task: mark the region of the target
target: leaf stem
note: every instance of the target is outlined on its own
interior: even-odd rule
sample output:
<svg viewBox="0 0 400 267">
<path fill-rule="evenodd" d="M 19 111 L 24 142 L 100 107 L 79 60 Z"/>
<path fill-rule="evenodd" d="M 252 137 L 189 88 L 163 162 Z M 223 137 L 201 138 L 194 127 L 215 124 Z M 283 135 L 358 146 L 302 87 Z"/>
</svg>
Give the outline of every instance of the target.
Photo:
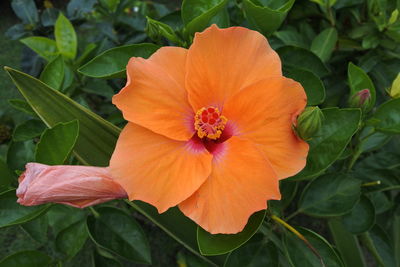
<svg viewBox="0 0 400 267">
<path fill-rule="evenodd" d="M 317 256 L 321 263 L 321 266 L 325 267 L 326 266 L 321 256 L 318 252 L 304 236 L 293 227 L 283 220 L 276 216 L 275 215 L 271 215 L 271 218 L 276 222 L 280 224 L 294 234 L 306 244 L 313 253 L 313 254 Z"/>
<path fill-rule="evenodd" d="M 100 217 L 100 214 L 91 206 L 89 206 L 89 209 L 96 219 Z"/>
<path fill-rule="evenodd" d="M 297 210 L 285 218 L 286 221 L 288 221 L 292 219 L 293 217 L 297 216 L 300 212 L 300 210 Z"/>
<path fill-rule="evenodd" d="M 363 233 L 361 236 L 363 242 L 368 249 L 371 253 L 375 259 L 377 263 L 381 266 L 385 266 L 385 265 L 381 257 L 377 251 L 369 234 L 367 233 Z"/>
</svg>

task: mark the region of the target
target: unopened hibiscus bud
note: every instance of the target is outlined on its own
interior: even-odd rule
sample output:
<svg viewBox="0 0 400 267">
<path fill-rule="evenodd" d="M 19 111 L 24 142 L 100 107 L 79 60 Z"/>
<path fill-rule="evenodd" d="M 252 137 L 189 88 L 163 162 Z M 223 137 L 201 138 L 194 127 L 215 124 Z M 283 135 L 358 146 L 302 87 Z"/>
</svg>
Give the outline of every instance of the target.
<svg viewBox="0 0 400 267">
<path fill-rule="evenodd" d="M 178 38 L 175 33 L 173 29 L 168 25 L 158 21 L 152 19 L 148 17 L 147 18 L 147 24 L 146 29 L 145 29 L 147 34 L 152 40 L 156 41 L 160 40 L 161 36 L 164 37 L 169 40 L 174 42 L 178 42 Z"/>
<path fill-rule="evenodd" d="M 393 82 L 391 87 L 389 91 L 389 95 L 393 98 L 400 98 L 400 73 L 399 73 Z"/>
<path fill-rule="evenodd" d="M 370 103 L 371 99 L 371 94 L 369 89 L 364 89 L 362 90 L 357 92 L 349 98 L 349 106 L 352 107 L 356 108 L 360 108 L 364 109 L 368 107 Z"/>
<path fill-rule="evenodd" d="M 19 178 L 19 186 L 16 192 L 18 197 L 17 202 L 25 206 L 33 206 L 51 202 L 64 204 L 80 208 L 82 208 L 119 198 L 123 198 L 127 197 L 125 190 L 116 182 L 111 178 L 108 167 L 70 166 L 63 165 L 57 166 L 52 166 L 36 163 L 27 163 L 26 170 Z"/>
<path fill-rule="evenodd" d="M 321 127 L 324 116 L 322 112 L 319 108 L 320 107 L 307 107 L 300 115 L 297 120 L 297 124 L 296 131 L 298 136 L 304 140 L 310 140 L 320 128 Z"/>
</svg>

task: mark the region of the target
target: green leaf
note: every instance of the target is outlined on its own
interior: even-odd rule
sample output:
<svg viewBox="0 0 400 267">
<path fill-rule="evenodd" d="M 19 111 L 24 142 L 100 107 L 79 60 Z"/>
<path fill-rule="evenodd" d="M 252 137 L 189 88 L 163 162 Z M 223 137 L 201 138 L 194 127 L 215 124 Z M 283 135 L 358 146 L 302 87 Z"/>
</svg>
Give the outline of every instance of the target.
<svg viewBox="0 0 400 267">
<path fill-rule="evenodd" d="M 29 207 L 23 206 L 18 204 L 15 190 L 9 190 L 0 194 L 0 228 L 9 226 L 16 225 L 28 222 L 36 218 L 46 212 L 50 205 L 44 205 Z"/>
<path fill-rule="evenodd" d="M 379 225 L 375 225 L 370 231 L 366 233 L 364 237 L 366 237 L 371 243 L 366 245 L 371 249 L 368 245 L 371 245 L 374 252 L 376 251 L 379 262 L 377 262 L 380 266 L 391 267 L 397 267 L 395 256 L 394 258 L 394 250 L 391 242 L 388 236 L 383 229 Z"/>
<path fill-rule="evenodd" d="M 279 266 L 279 261 L 278 250 L 272 242 L 268 242 L 268 240 L 263 239 L 261 235 L 255 236 L 248 242 L 238 249 L 231 252 L 225 262 L 224 266 L 229 267 L 240 267 L 273 266 Z"/>
<path fill-rule="evenodd" d="M 110 78 L 125 77 L 126 66 L 128 62 L 131 57 L 140 57 L 147 58 L 155 52 L 158 48 L 160 47 L 154 44 L 144 44 L 135 44 L 117 47 L 108 50 L 104 52 L 97 56 L 77 70 L 82 74 L 90 77 L 101 78 Z"/>
<path fill-rule="evenodd" d="M 348 213 L 342 216 L 342 222 L 344 227 L 350 232 L 354 234 L 359 234 L 363 233 L 367 231 L 374 225 L 375 221 L 375 209 L 373 204 L 366 196 L 361 196 L 360 200 L 353 208 L 350 213 Z"/>
<path fill-rule="evenodd" d="M 61 54 L 67 58 L 72 59 L 76 58 L 77 50 L 77 37 L 73 26 L 69 20 L 60 12 L 56 22 L 54 32 L 56 43 L 58 50 Z"/>
<path fill-rule="evenodd" d="M 332 164 L 336 161 L 345 149 L 351 138 L 358 129 L 361 117 L 361 113 L 359 109 L 347 109 L 329 108 L 327 109 L 323 109 L 324 119 L 322 126 L 313 139 L 309 143 L 310 147 L 309 154 L 308 154 L 306 167 L 298 174 L 290 179 L 299 180 L 311 178 L 327 169 Z"/>
<path fill-rule="evenodd" d="M 297 267 L 301 267 L 305 266 L 310 267 L 316 267 L 327 266 L 331 267 L 338 266 L 344 266 L 342 262 L 331 245 L 321 236 L 314 232 L 308 229 L 304 228 L 298 228 L 297 230 L 304 236 L 315 249 L 319 255 L 322 259 L 324 265 L 321 264 L 321 261 L 313 252 L 303 241 L 293 234 L 288 232 L 286 233 L 284 241 L 288 256 L 289 256 L 292 266 Z"/>
<path fill-rule="evenodd" d="M 37 251 L 21 251 L 3 258 L 0 262 L 0 267 L 44 267 L 49 266 L 51 262 L 51 258 L 45 254 L 41 252 Z"/>
<path fill-rule="evenodd" d="M 39 17 L 37 8 L 34 0 L 12 0 L 11 2 L 11 6 L 15 14 L 22 20 L 24 24 L 29 24 L 32 26 L 31 27 L 36 24 L 39 20 Z"/>
<path fill-rule="evenodd" d="M 364 256 L 361 248 L 358 241 L 357 236 L 350 233 L 345 229 L 341 221 L 340 217 L 333 217 L 328 220 L 328 225 L 337 250 L 338 250 L 346 266 L 358 266 L 362 267 L 366 266 Z"/>
<path fill-rule="evenodd" d="M 64 79 L 64 61 L 61 55 L 59 55 L 54 59 L 46 65 L 40 76 L 40 80 L 47 84 L 48 85 L 52 88 L 56 90 L 60 89 Z"/>
<path fill-rule="evenodd" d="M 311 47 L 311 51 L 315 53 L 323 62 L 326 62 L 330 57 L 335 47 L 336 43 L 338 39 L 338 34 L 336 29 L 334 28 L 327 28 L 319 34 L 315 38 L 312 42 Z"/>
<path fill-rule="evenodd" d="M 243 231 L 237 234 L 211 234 L 206 231 L 200 227 L 198 227 L 197 234 L 197 239 L 199 247 L 201 254 L 210 256 L 215 255 L 219 255 L 228 253 L 236 249 L 245 243 L 256 233 L 258 229 L 261 225 L 264 219 L 265 215 L 265 211 L 259 211 L 251 216 L 248 222 Z"/>
<path fill-rule="evenodd" d="M 304 69 L 310 71 L 319 77 L 325 76 L 329 74 L 329 71 L 320 58 L 313 53 L 306 49 L 298 47 L 290 46 L 286 46 L 278 49 L 277 51 L 282 61 L 284 66 L 295 67 Z"/>
<path fill-rule="evenodd" d="M 370 91 L 371 99 L 368 104 L 366 108 L 366 112 L 370 110 L 374 107 L 376 99 L 376 91 L 374 85 L 371 80 L 368 76 L 364 71 L 364 70 L 358 67 L 352 63 L 350 62 L 348 66 L 348 78 L 351 91 L 350 92 L 350 97 L 355 95 L 357 93 L 365 89 L 367 89 Z"/>
<path fill-rule="evenodd" d="M 34 157 L 34 149 L 35 145 L 32 139 L 27 141 L 21 142 L 11 142 L 8 147 L 7 156 L 7 163 L 10 169 L 15 170 L 23 170 L 26 164 L 27 163 L 33 161 Z"/>
<path fill-rule="evenodd" d="M 150 248 L 146 236 L 138 223 L 130 216 L 121 210 L 109 207 L 102 207 L 96 210 L 101 214 L 98 218 L 91 216 L 87 218 L 87 225 L 90 237 L 97 245 L 113 252 L 120 256 L 132 261 L 145 264 L 151 264 Z"/>
<path fill-rule="evenodd" d="M 49 129 L 46 129 L 41 136 L 39 143 L 37 145 L 35 155 L 36 162 L 51 165 L 61 165 L 65 163 L 69 156 L 76 143 L 78 137 L 79 131 L 79 124 L 77 120 L 75 120 L 68 123 L 60 123 Z"/>
<path fill-rule="evenodd" d="M 59 122 L 68 122 L 75 119 L 79 120 L 79 136 L 73 152 L 78 157 L 80 161 L 86 164 L 96 166 L 108 166 L 110 158 L 120 131 L 117 127 L 106 121 L 99 116 L 78 104 L 58 91 L 52 89 L 40 81 L 26 74 L 10 68 L 6 68 L 17 87 L 28 102 L 35 111 L 46 124 L 47 126 L 51 127 L 55 125 Z"/>
<path fill-rule="evenodd" d="M 349 174 L 338 173 L 336 174 L 327 174 L 319 177 L 310 182 L 303 192 L 299 204 L 299 211 L 311 216 L 324 217 L 339 216 L 347 213 L 352 210 L 352 209 L 360 198 L 360 191 L 361 181 L 353 178 Z"/>
<path fill-rule="evenodd" d="M 63 252 L 64 254 L 68 255 L 69 258 L 73 258 L 81 249 L 87 240 L 88 234 L 86 227 L 86 220 L 82 220 L 75 223 L 64 229 L 57 235 L 56 240 L 56 245 L 59 251 Z"/>
<path fill-rule="evenodd" d="M 173 29 L 168 25 L 159 21 L 149 18 L 151 17 L 145 17 L 147 18 L 147 22 L 146 31 L 148 33 L 149 37 L 155 39 L 156 41 L 158 37 L 161 36 L 175 43 L 179 43 L 179 38 L 175 33 Z"/>
<path fill-rule="evenodd" d="M 50 61 L 54 58 L 59 54 L 55 41 L 45 37 L 40 37 L 36 36 L 32 37 L 29 37 L 19 40 L 35 52 L 40 56 L 48 61 Z"/>
<path fill-rule="evenodd" d="M 219 13 L 223 11 L 229 0 L 184 0 L 182 3 L 181 13 L 182 19 L 185 25 L 184 34 L 188 37 L 193 36 L 195 32 L 200 32 L 212 24 L 213 20 Z M 222 27 L 224 25 L 218 25 Z"/>
<path fill-rule="evenodd" d="M 13 136 L 13 141 L 17 142 L 22 141 L 26 141 L 34 138 L 40 136 L 43 131 L 44 131 L 46 127 L 41 120 L 31 119 L 20 124 L 14 129 Z"/>
<path fill-rule="evenodd" d="M 47 236 L 48 232 L 48 223 L 47 216 L 39 216 L 39 217 L 29 222 L 22 224 L 21 226 L 29 235 L 31 237 L 36 241 L 41 244 L 44 244 L 48 240 Z"/>
<path fill-rule="evenodd" d="M 0 191 L 1 193 L 4 189 L 9 187 L 14 179 L 14 175 L 5 162 L 1 159 L 0 160 Z"/>
<path fill-rule="evenodd" d="M 32 116 L 37 117 L 37 115 L 33 109 L 31 107 L 25 100 L 19 99 L 9 99 L 8 101 L 10 105 L 14 108 L 27 114 Z"/>
<path fill-rule="evenodd" d="M 266 35 L 271 35 L 274 31 L 278 29 L 284 20 L 287 14 L 292 7 L 295 1 L 291 0 L 285 1 L 286 3 L 279 7 L 277 6 L 283 2 L 281 1 L 268 1 L 266 5 L 262 5 L 261 1 L 253 0 L 243 0 L 243 9 L 245 13 L 247 19 L 252 26 L 262 33 Z M 276 3 L 278 5 L 273 5 Z"/>
<path fill-rule="evenodd" d="M 311 106 L 320 104 L 324 101 L 325 97 L 325 88 L 320 78 L 310 71 L 300 68 L 288 66 L 284 68 L 284 74 L 285 76 L 293 79 L 302 84 L 304 88 L 307 95 L 307 105 Z"/>
<path fill-rule="evenodd" d="M 376 111 L 369 123 L 378 131 L 390 134 L 400 134 L 400 98 L 396 99 L 393 99 L 386 102 L 379 106 Z"/>
<path fill-rule="evenodd" d="M 72 225 L 80 221 L 85 220 L 87 215 L 84 209 L 80 209 L 65 205 L 59 204 L 53 204 L 49 209 L 45 216 L 47 217 L 49 227 L 51 227 L 52 233 L 56 236 L 62 231 L 66 229 Z"/>
</svg>

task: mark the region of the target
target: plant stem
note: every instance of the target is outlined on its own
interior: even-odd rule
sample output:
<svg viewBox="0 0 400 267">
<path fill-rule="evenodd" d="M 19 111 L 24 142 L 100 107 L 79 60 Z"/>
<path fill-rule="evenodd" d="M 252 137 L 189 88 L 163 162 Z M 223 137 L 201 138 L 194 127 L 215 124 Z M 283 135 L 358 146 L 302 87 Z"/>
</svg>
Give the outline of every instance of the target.
<svg viewBox="0 0 400 267">
<path fill-rule="evenodd" d="M 100 214 L 91 206 L 89 206 L 89 209 L 94 216 L 95 218 L 99 218 L 100 216 Z"/>
<path fill-rule="evenodd" d="M 297 210 L 285 218 L 286 221 L 288 221 L 300 213 L 300 212 L 301 211 Z"/>
</svg>

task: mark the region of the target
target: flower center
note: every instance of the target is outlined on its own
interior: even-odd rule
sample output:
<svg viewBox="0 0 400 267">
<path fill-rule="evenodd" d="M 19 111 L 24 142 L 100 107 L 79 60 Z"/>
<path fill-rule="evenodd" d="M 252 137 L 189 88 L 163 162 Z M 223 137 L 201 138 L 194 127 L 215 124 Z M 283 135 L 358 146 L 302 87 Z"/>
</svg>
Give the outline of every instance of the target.
<svg viewBox="0 0 400 267">
<path fill-rule="evenodd" d="M 204 107 L 198 110 L 195 115 L 195 119 L 194 126 L 197 131 L 197 135 L 201 138 L 206 137 L 210 139 L 214 140 L 218 139 L 221 135 L 225 127 L 227 121 L 226 117 L 220 115 L 220 112 L 218 108 L 210 106 L 211 107 L 204 108 Z"/>
</svg>

